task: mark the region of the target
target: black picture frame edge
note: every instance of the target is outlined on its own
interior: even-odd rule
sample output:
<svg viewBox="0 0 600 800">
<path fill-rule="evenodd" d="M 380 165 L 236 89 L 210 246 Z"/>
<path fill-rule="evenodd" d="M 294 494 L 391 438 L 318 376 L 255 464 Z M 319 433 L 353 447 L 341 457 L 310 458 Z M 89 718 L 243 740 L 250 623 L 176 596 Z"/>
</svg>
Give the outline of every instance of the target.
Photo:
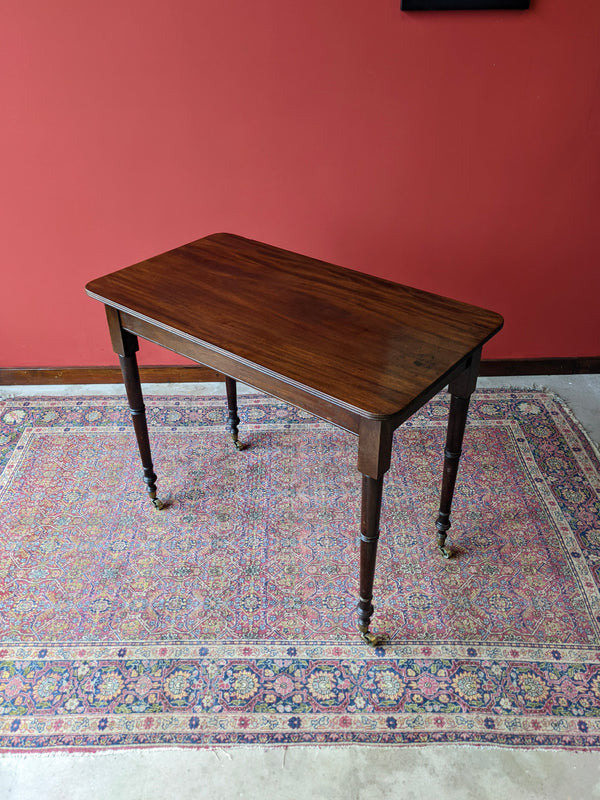
<svg viewBox="0 0 600 800">
<path fill-rule="evenodd" d="M 530 6 L 530 0 L 401 0 L 401 11 L 407 11 L 476 10 L 527 10 Z"/>
</svg>

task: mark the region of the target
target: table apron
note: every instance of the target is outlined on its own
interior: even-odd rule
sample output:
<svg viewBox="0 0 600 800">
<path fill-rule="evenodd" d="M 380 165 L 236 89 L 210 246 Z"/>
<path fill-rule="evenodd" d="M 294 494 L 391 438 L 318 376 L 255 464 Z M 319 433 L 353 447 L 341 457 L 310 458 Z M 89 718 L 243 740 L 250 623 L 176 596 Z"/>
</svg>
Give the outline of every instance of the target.
<svg viewBox="0 0 600 800">
<path fill-rule="evenodd" d="M 334 403 L 260 369 L 239 361 L 233 357 L 214 350 L 198 342 L 120 310 L 119 314 L 122 328 L 132 333 L 223 374 L 291 404 L 330 422 L 350 432 L 358 435 L 360 426 L 361 415 Z"/>
</svg>

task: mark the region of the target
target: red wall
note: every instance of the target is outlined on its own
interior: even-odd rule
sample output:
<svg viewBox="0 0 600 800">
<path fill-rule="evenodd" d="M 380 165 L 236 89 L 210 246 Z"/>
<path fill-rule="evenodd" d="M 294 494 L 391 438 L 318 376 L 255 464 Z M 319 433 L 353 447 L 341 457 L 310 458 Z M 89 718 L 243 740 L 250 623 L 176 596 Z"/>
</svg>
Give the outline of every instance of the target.
<svg viewBox="0 0 600 800">
<path fill-rule="evenodd" d="M 4 0 L 0 33 L 0 261 L 2 296 L 0 367 L 114 364 L 101 306 L 84 295 L 83 284 L 93 277 L 218 230 L 228 230 L 492 308 L 506 315 L 505 329 L 486 349 L 486 357 L 594 356 L 600 354 L 598 311 L 600 263 L 600 3 L 596 0 L 534 0 L 529 12 L 401 13 L 399 0 L 219 0 L 105 0 L 95 3 L 73 0 Z M 146 347 L 142 363 L 171 363 L 172 355 Z"/>
</svg>

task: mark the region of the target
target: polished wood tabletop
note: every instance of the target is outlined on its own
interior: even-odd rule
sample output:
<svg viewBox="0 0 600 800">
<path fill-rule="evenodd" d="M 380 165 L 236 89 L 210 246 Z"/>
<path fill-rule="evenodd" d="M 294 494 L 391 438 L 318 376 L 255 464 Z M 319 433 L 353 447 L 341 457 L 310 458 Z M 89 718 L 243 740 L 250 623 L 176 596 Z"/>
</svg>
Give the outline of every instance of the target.
<svg viewBox="0 0 600 800">
<path fill-rule="evenodd" d="M 95 298 L 199 342 L 217 354 L 225 352 L 241 364 L 247 364 L 365 416 L 382 418 L 394 415 L 418 401 L 432 385 L 437 385 L 471 352 L 495 334 L 502 325 L 502 318 L 496 313 L 226 233 L 209 236 L 95 280 L 87 285 L 87 292 Z"/>
<path fill-rule="evenodd" d="M 358 435 L 357 467 L 362 476 L 358 618 L 360 632 L 369 645 L 381 640 L 369 630 L 384 473 L 390 468 L 393 431 L 446 384 L 451 396 L 439 511 L 436 523 L 438 549 L 446 559 L 453 553 L 445 544 L 470 397 L 476 385 L 482 346 L 502 327 L 502 317 L 497 313 L 227 233 L 214 234 L 89 282 L 85 291 L 105 305 L 113 348 L 119 356 L 148 492 L 157 510 L 165 507 L 158 497 L 136 355 L 140 336 L 217 370 L 225 376 L 229 416 L 227 426 L 239 450 L 236 381 L 240 380 L 328 420 Z"/>
</svg>

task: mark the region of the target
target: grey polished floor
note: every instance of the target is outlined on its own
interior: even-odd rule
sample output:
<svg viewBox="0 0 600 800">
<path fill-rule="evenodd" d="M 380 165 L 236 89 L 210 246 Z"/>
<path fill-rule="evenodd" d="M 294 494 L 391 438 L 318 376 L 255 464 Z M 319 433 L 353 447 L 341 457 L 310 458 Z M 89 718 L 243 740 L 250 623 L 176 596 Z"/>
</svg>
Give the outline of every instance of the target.
<svg viewBox="0 0 600 800">
<path fill-rule="evenodd" d="M 600 797 L 600 754 L 539 750 L 516 750 L 486 747 L 436 745 L 424 747 L 329 747 L 261 748 L 240 747 L 227 750 L 194 750 L 174 749 L 134 750 L 118 753 L 98 753 L 34 755 L 8 754 L 0 756 L 0 799 L 7 800 L 156 800 L 207 798 L 214 800 L 269 798 L 280 800 L 360 800 L 395 798 L 406 800 L 548 800 L 583 800 Z M 479 387 L 501 386 L 549 388 L 565 400 L 596 444 L 600 443 L 600 375 L 480 378 Z M 48 394 L 59 395 L 123 392 L 120 386 L 0 387 L 0 396 Z M 146 385 L 145 393 L 223 393 L 221 384 Z"/>
</svg>

